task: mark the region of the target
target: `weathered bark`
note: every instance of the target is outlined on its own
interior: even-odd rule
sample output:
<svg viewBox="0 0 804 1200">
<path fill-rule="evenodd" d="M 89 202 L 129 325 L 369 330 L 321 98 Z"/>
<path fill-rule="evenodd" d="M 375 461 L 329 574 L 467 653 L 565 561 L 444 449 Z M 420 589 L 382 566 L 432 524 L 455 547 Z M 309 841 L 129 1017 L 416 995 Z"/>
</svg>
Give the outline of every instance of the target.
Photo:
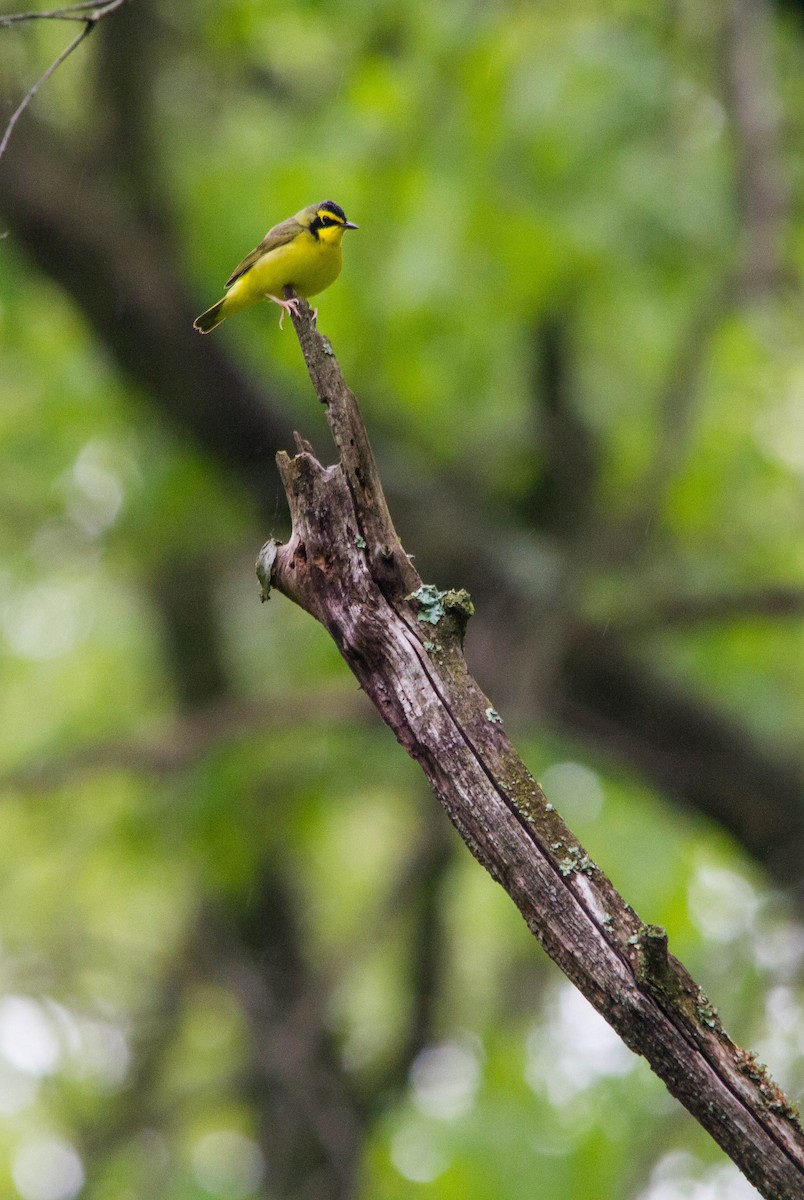
<svg viewBox="0 0 804 1200">
<path fill-rule="evenodd" d="M 314 389 L 325 406 L 340 458 L 338 465 L 324 468 L 297 434 L 297 456 L 277 455 L 294 529 L 288 543 L 267 542 L 257 563 L 265 598 L 274 586 L 324 623 L 354 674 L 404 748 L 421 765 L 436 794 L 476 858 L 506 890 L 547 952 L 634 1051 L 643 1055 L 672 1092 L 714 1138 L 764 1196 L 776 1200 L 793 1200 L 804 1192 L 804 1137 L 792 1105 L 753 1057 L 729 1040 L 709 1000 L 668 950 L 664 930 L 643 923 L 564 824 L 514 750 L 493 707 L 469 674 L 462 652 L 463 631 L 472 607 L 465 592 L 439 593 L 423 585 L 394 530 L 356 400 L 346 386 L 330 344 L 315 331 L 307 305 L 294 321 Z"/>
</svg>

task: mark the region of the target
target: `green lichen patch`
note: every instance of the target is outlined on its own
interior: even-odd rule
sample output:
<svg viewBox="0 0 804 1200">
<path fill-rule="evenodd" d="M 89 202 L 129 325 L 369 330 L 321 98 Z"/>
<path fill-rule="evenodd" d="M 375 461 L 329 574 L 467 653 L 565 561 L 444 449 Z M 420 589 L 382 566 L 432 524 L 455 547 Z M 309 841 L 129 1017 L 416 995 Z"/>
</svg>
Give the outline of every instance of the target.
<svg viewBox="0 0 804 1200">
<path fill-rule="evenodd" d="M 421 622 L 436 625 L 449 613 L 454 616 L 460 629 L 464 630 L 469 618 L 474 612 L 474 607 L 468 592 L 464 589 L 442 591 L 432 584 L 423 584 L 407 596 L 406 600 L 418 602 L 419 608 L 416 619 Z"/>
<path fill-rule="evenodd" d="M 568 848 L 566 854 L 559 862 L 559 869 L 566 878 L 574 872 L 582 873 L 591 876 L 598 867 L 583 849 L 576 845 Z M 562 843 L 556 843 L 557 847 Z"/>
<path fill-rule="evenodd" d="M 791 1102 L 771 1076 L 765 1064 L 759 1061 L 756 1054 L 737 1047 L 735 1057 L 738 1069 L 757 1084 L 761 1097 L 768 1108 L 796 1124 L 800 1121 L 800 1111 L 797 1105 Z"/>
<path fill-rule="evenodd" d="M 695 1008 L 696 1015 L 701 1022 L 708 1027 L 719 1032 L 723 1032 L 723 1028 L 717 1010 L 711 1003 L 703 991 L 699 988 Z"/>
<path fill-rule="evenodd" d="M 423 584 L 405 598 L 409 600 L 415 600 L 421 605 L 416 617 L 418 621 L 435 625 L 446 615 L 445 599 L 446 593 L 442 592 L 431 584 Z"/>
</svg>

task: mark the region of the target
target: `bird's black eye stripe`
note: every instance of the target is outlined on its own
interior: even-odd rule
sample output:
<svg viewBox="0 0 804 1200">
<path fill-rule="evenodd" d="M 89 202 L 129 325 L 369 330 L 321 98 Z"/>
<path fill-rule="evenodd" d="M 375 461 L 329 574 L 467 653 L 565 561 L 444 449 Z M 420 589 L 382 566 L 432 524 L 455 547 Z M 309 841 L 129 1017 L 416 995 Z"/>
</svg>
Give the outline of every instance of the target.
<svg viewBox="0 0 804 1200">
<path fill-rule="evenodd" d="M 327 213 L 318 213 L 310 225 L 308 230 L 317 238 L 321 229 L 336 226 L 342 226 L 346 223 Z"/>
<path fill-rule="evenodd" d="M 318 209 L 314 218 L 309 226 L 309 230 L 317 239 L 321 229 L 346 225 L 346 218 L 344 212 L 331 202 L 327 202 Z"/>
</svg>

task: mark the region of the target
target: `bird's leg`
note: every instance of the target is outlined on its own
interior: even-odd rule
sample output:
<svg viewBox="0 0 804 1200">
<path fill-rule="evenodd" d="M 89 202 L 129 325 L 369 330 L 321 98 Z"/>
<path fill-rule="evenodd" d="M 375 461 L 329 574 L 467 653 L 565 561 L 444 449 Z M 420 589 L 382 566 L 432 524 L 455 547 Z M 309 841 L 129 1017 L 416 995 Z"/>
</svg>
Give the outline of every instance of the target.
<svg viewBox="0 0 804 1200">
<path fill-rule="evenodd" d="M 285 313 L 289 311 L 292 315 L 299 316 L 298 307 L 299 302 L 298 298 L 282 299 L 266 292 L 265 297 L 280 306 L 283 311 L 280 316 L 279 325 L 281 330 L 283 324 Z"/>
</svg>

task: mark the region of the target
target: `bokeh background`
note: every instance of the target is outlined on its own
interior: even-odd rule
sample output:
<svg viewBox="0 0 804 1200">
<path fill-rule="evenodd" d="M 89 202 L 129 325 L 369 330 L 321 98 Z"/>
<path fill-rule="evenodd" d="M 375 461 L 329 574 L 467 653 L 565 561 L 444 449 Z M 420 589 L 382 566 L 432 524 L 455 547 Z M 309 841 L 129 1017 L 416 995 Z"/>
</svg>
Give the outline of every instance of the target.
<svg viewBox="0 0 804 1200">
<path fill-rule="evenodd" d="M 16 128 L 0 167 L 0 1193 L 25 1200 L 352 1200 L 741 1200 L 756 1193 L 548 962 L 501 891 L 469 857 L 416 770 L 367 704 L 323 631 L 280 596 L 261 607 L 253 564 L 262 541 L 288 532 L 274 456 L 298 428 L 326 460 L 333 452 L 292 332 L 264 305 L 201 339 L 190 324 L 268 227 L 308 203 L 333 197 L 361 229 L 347 237 L 343 276 L 319 301 L 320 317 L 363 408 L 399 531 L 426 581 L 471 589 L 477 610 L 467 637 L 468 661 L 554 804 L 643 918 L 667 926 L 672 947 L 708 991 L 732 1036 L 755 1049 L 794 1097 L 804 1090 L 802 867 L 804 863 L 804 326 L 804 10 L 763 0 L 497 0 L 201 0 L 191 5 L 133 0 L 104 21 L 42 89 Z M 77 28 L 42 20 L 0 31 L 0 91 L 6 115 Z"/>
</svg>

